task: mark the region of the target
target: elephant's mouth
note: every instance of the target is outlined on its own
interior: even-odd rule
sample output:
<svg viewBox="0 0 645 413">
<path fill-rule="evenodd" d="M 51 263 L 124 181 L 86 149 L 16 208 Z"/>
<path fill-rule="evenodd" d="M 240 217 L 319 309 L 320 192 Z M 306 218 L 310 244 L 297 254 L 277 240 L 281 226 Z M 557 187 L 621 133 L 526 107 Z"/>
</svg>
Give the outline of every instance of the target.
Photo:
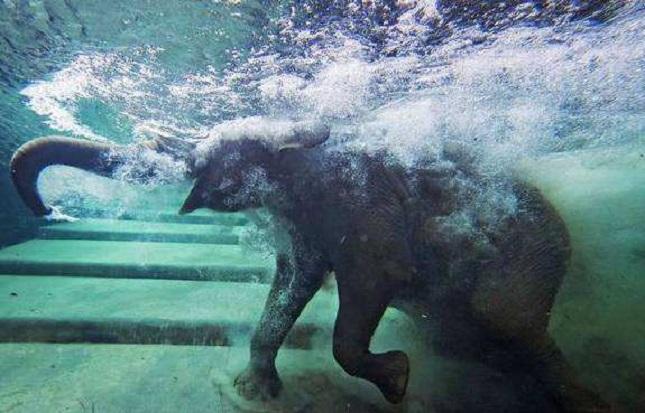
<svg viewBox="0 0 645 413">
<path fill-rule="evenodd" d="M 187 205 L 184 203 L 177 213 L 180 215 L 184 215 L 189 214 L 196 210 L 197 209 Z"/>
<path fill-rule="evenodd" d="M 196 210 L 204 206 L 204 191 L 199 184 L 199 179 L 185 200 L 178 212 L 179 215 L 183 215 L 191 213 Z"/>
</svg>

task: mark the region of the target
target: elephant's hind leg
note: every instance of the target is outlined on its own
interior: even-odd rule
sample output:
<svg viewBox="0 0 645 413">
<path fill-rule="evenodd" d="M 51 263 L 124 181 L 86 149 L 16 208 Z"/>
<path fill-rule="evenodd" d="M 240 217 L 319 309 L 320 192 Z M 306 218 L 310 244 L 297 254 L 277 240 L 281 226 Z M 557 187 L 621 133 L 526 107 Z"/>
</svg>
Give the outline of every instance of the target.
<svg viewBox="0 0 645 413">
<path fill-rule="evenodd" d="M 561 411 L 608 411 L 605 403 L 595 394 L 578 383 L 576 376 L 547 330 L 550 312 L 565 268 L 563 261 L 559 262 L 547 254 L 542 254 L 539 260 L 530 260 L 530 265 L 525 265 L 528 260 L 518 259 L 515 263 L 508 265 L 505 271 L 483 274 L 473 296 L 472 305 L 474 317 L 486 331 L 491 343 L 499 343 L 491 348 L 490 354 L 496 353 L 498 357 L 489 358 L 487 364 L 507 372 L 525 371 L 538 381 L 549 399 Z"/>
<path fill-rule="evenodd" d="M 339 287 L 340 305 L 334 330 L 333 351 L 335 359 L 348 374 L 365 379 L 375 384 L 390 403 L 398 403 L 402 401 L 406 391 L 409 373 L 409 361 L 407 355 L 401 351 L 391 351 L 380 354 L 374 354 L 369 351 L 369 347 L 372 336 L 391 299 L 393 289 L 387 285 L 376 285 L 372 282 L 370 286 L 358 284 L 349 285 L 339 278 Z"/>
</svg>

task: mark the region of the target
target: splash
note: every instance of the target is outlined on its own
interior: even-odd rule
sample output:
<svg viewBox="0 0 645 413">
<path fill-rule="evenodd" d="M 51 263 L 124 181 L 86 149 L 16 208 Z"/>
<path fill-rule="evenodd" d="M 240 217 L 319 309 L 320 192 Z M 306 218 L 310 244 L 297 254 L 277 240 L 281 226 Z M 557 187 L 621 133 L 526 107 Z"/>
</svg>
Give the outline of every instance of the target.
<svg viewBox="0 0 645 413">
<path fill-rule="evenodd" d="M 450 13 L 431 1 L 396 2 L 398 9 L 387 14 L 392 22 L 373 22 L 369 33 L 357 33 L 359 15 L 384 12 L 382 3 L 371 1 L 372 9 L 350 2 L 338 12 L 337 23 L 327 28 L 313 19 L 326 20 L 315 13 L 308 21 L 296 13 L 274 20 L 274 28 L 288 48 L 270 43 L 256 45 L 256 52 L 244 62 L 220 71 L 203 62 L 196 70 L 178 76 L 159 61 L 160 49 L 152 46 L 81 54 L 48 80 L 36 82 L 23 90 L 33 111 L 45 116 L 53 129 L 92 139 L 116 137 L 101 136 L 79 120 L 79 104 L 89 98 L 113 109 L 134 125 L 131 139 L 140 136 L 143 124 L 156 124 L 186 138 L 209 130 L 216 123 L 249 115 L 277 115 L 290 118 L 319 117 L 339 125 L 350 124 L 361 127 L 376 118 L 376 123 L 388 122 L 390 132 L 404 126 L 404 131 L 388 135 L 394 149 L 403 143 L 437 140 L 439 136 L 468 140 L 475 146 L 499 142 L 549 150 L 561 150 L 588 145 L 606 145 L 633 138 L 642 132 L 643 85 L 642 76 L 644 53 L 637 45 L 642 43 L 643 23 L 639 12 L 617 16 L 609 25 L 580 22 L 547 26 L 513 26 L 497 31 L 482 29 L 477 19 L 461 28 L 450 19 Z M 423 53 L 409 45 L 421 31 L 436 31 L 450 22 L 452 31 L 435 44 L 424 44 Z M 527 5 L 515 8 L 514 20 L 529 19 L 535 11 Z M 379 32 L 385 40 L 375 44 L 372 32 Z M 482 18 L 495 18 L 486 9 Z M 407 114 L 399 123 L 392 118 Z M 357 139 L 369 141 L 369 136 L 360 135 Z"/>
<path fill-rule="evenodd" d="M 520 160 L 545 154 L 584 148 L 603 148 L 641 141 L 645 128 L 644 73 L 645 51 L 642 47 L 645 22 L 642 9 L 632 3 L 591 6 L 556 2 L 542 7 L 533 2 L 480 3 L 427 1 L 305 2 L 295 9 L 290 2 L 280 2 L 274 15 L 267 17 L 266 37 L 244 53 L 243 47 L 229 49 L 229 63 L 215 67 L 207 58 L 195 60 L 192 69 L 176 71 L 161 57 L 170 51 L 157 45 L 96 49 L 79 53 L 65 68 L 23 90 L 31 110 L 44 116 L 51 128 L 86 139 L 107 139 L 130 143 L 157 133 L 188 140 L 200 139 L 250 119 L 322 119 L 332 127 L 332 140 L 340 150 L 376 152 L 386 150 L 401 163 L 411 166 L 423 159 L 441 160 L 446 148 L 462 146 L 475 155 L 478 172 L 491 181 L 511 174 Z M 270 122 L 257 128 L 272 129 Z M 88 101 L 94 109 L 87 115 Z"/>
</svg>

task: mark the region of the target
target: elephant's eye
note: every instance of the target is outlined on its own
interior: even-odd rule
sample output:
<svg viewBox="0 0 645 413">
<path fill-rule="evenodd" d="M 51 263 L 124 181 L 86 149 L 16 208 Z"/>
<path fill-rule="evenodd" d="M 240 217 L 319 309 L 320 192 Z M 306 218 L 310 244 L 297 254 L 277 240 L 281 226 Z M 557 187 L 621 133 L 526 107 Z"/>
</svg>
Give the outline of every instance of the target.
<svg viewBox="0 0 645 413">
<path fill-rule="evenodd" d="M 227 189 L 231 187 L 235 183 L 230 179 L 226 178 L 222 180 L 222 181 L 218 187 L 218 190 L 222 191 Z"/>
</svg>

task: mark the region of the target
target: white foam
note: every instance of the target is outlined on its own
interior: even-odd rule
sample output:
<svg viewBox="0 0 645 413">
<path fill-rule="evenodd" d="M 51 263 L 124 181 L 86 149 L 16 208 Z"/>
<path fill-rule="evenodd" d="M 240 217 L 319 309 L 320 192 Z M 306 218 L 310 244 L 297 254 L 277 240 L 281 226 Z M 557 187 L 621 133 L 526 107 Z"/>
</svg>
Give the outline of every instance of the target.
<svg viewBox="0 0 645 413">
<path fill-rule="evenodd" d="M 285 51 L 259 44 L 249 59 L 222 71 L 211 67 L 207 58 L 193 69 L 179 75 L 159 60 L 159 48 L 125 48 L 79 54 L 69 65 L 46 80 L 29 85 L 24 91 L 33 110 L 46 117 L 51 127 L 67 133 L 94 139 L 103 138 L 80 119 L 79 106 L 85 100 L 97 100 L 132 122 L 132 136 L 124 137 L 122 142 L 157 135 L 186 139 L 205 138 L 197 147 L 198 163 L 204 163 L 214 143 L 250 134 L 267 139 L 287 136 L 290 125 L 282 120 L 322 119 L 331 126 L 340 150 L 387 151 L 408 166 L 423 157 L 439 158 L 447 145 L 460 144 L 475 154 L 478 171 L 489 179 L 506 175 L 521 159 L 555 151 L 592 147 L 604 147 L 641 140 L 645 129 L 644 60 L 645 21 L 639 13 L 619 16 L 607 24 L 593 26 L 582 23 L 559 24 L 555 27 L 518 26 L 502 31 L 484 31 L 477 26 L 449 26 L 452 35 L 433 47 L 422 43 L 444 22 L 435 0 L 397 1 L 402 11 L 397 21 L 369 29 L 379 33 L 384 42 L 378 45 L 351 30 L 353 24 L 360 25 L 360 13 L 376 10 L 377 2 L 347 2 L 347 26 L 298 24 L 295 11 L 284 14 L 277 24 Z M 515 13 L 534 13 L 528 7 Z"/>
<path fill-rule="evenodd" d="M 283 145 L 298 144 L 299 136 L 304 133 L 311 134 L 316 138 L 324 139 L 328 132 L 327 128 L 318 121 L 303 121 L 295 122 L 290 120 L 276 119 L 258 116 L 254 116 L 222 122 L 213 127 L 196 141 L 196 147 L 193 152 L 195 167 L 200 168 L 204 166 L 209 159 L 211 151 L 215 149 L 224 141 L 232 141 L 245 139 L 256 140 L 264 142 L 270 147 L 278 148 Z"/>
<path fill-rule="evenodd" d="M 75 222 L 80 219 L 65 214 L 61 211 L 60 207 L 56 206 L 50 206 L 51 210 L 50 214 L 44 216 L 44 220 L 55 222 Z"/>
</svg>

